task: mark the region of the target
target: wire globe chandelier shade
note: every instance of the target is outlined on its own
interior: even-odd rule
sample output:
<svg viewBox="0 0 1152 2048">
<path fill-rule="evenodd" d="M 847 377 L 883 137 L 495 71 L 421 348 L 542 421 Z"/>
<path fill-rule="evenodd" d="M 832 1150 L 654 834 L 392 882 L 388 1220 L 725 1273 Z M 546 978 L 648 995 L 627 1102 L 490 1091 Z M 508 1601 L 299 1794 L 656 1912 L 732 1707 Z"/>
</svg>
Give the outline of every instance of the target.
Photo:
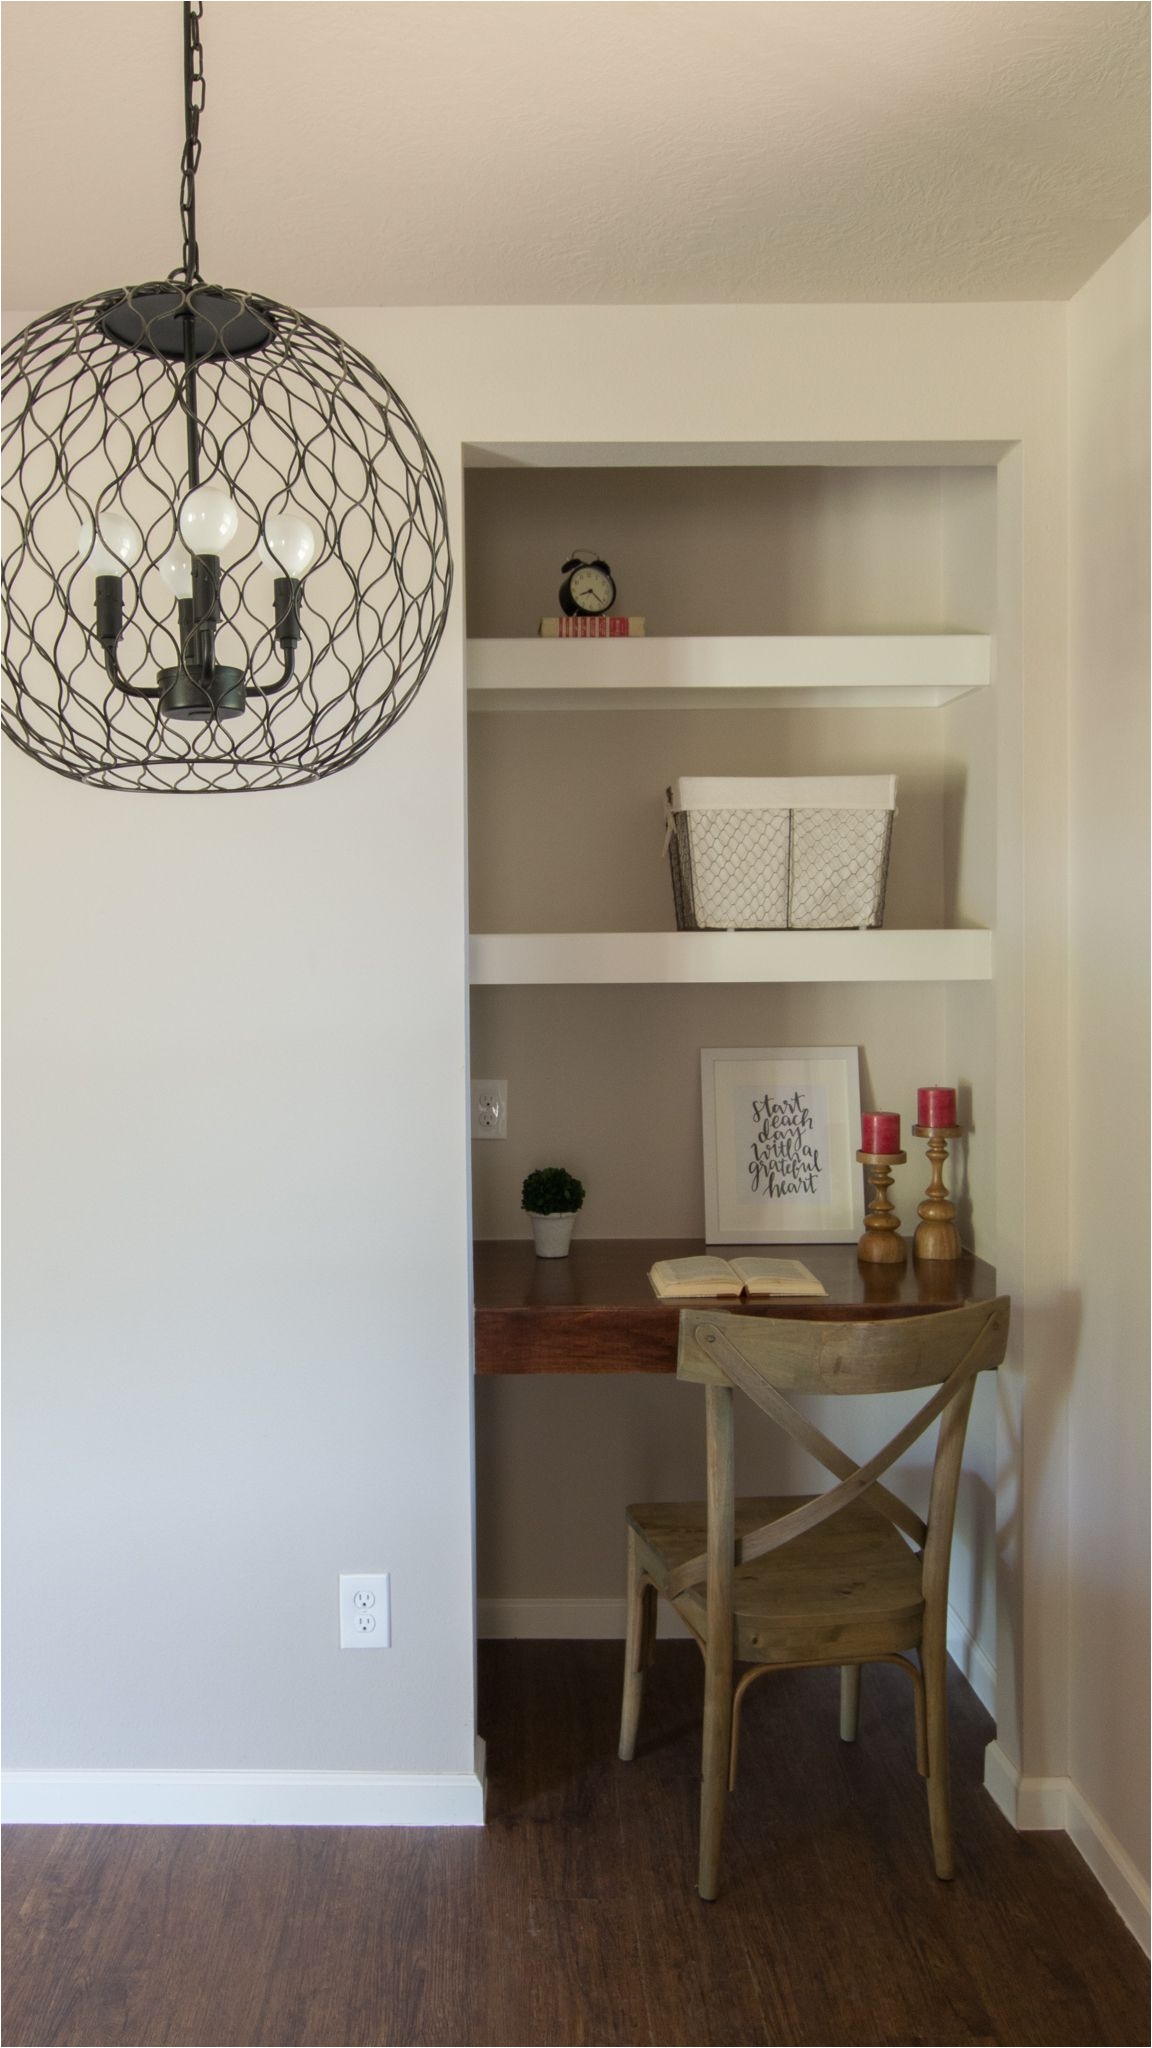
<svg viewBox="0 0 1152 2048">
<path fill-rule="evenodd" d="M 396 722 L 420 686 L 441 640 L 453 581 L 442 479 L 409 410 L 369 360 L 321 324 L 262 295 L 203 283 L 196 239 L 195 184 L 203 90 L 199 0 L 185 4 L 184 264 L 167 279 L 102 293 L 36 319 L 3 349 L 4 732 L 25 752 L 56 773 L 99 787 L 183 795 L 294 787 L 350 766 Z"/>
</svg>

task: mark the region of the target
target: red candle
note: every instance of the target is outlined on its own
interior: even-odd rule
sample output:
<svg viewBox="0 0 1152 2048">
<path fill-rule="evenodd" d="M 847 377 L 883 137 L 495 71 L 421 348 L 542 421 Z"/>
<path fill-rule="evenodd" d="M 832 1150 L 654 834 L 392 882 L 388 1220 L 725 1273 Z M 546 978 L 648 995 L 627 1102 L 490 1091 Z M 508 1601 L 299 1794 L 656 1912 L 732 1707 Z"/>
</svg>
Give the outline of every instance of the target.
<svg viewBox="0 0 1152 2048">
<path fill-rule="evenodd" d="M 900 1117 L 898 1113 L 886 1112 L 865 1112 L 862 1116 L 862 1151 L 877 1155 L 891 1155 L 901 1150 L 900 1135 Z"/>
<path fill-rule="evenodd" d="M 933 1086 L 918 1088 L 917 1099 L 918 1105 L 917 1120 L 919 1125 L 931 1129 L 946 1128 L 956 1125 L 956 1092 L 954 1088 Z"/>
</svg>

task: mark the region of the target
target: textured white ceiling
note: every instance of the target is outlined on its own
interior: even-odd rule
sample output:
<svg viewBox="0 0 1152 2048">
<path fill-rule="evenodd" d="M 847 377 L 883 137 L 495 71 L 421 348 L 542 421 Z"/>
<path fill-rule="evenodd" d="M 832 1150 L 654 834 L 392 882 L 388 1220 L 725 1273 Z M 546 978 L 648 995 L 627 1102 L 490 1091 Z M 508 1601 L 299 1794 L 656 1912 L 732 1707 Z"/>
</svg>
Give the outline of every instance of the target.
<svg viewBox="0 0 1152 2048">
<path fill-rule="evenodd" d="M 856 0 L 576 0 L 207 0 L 203 30 L 207 75 L 199 233 L 205 275 L 308 306 L 465 303 L 865 301 L 1056 298 L 1070 296 L 1147 212 L 1148 7 L 1105 0 Z M 176 203 L 181 122 L 180 10 L 176 0 L 8 0 L 3 9 L 3 303 L 28 310 L 165 273 L 180 259 Z"/>
</svg>

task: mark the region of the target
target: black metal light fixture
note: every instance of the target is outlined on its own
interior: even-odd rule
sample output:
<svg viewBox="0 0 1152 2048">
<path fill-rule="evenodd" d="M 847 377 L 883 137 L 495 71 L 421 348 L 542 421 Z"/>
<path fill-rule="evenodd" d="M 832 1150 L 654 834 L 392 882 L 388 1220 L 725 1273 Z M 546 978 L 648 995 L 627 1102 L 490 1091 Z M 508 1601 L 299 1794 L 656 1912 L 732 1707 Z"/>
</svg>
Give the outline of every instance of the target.
<svg viewBox="0 0 1152 2048">
<path fill-rule="evenodd" d="M 4 731 L 24 751 L 53 771 L 97 787 L 183 794 L 295 787 L 348 767 L 395 723 L 421 684 L 441 638 L 453 582 L 442 476 L 412 417 L 376 367 L 326 327 L 259 294 L 205 284 L 199 267 L 195 185 L 204 97 L 200 0 L 185 0 L 184 22 L 185 142 L 182 163 L 183 262 L 166 280 L 106 292 L 39 317 L 3 349 Z"/>
</svg>

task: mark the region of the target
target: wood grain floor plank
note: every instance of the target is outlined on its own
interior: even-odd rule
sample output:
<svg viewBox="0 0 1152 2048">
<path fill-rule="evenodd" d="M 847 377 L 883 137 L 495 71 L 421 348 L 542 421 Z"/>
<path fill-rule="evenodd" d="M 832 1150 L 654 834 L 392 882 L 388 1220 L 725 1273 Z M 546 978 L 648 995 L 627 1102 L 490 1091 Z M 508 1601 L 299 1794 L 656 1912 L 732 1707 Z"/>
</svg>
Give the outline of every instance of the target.
<svg viewBox="0 0 1152 2048">
<path fill-rule="evenodd" d="M 12 2048 L 240 2048 L 499 2048 L 644 2044 L 1021 2044 L 1021 2048 L 1122 2048 L 1147 2041 L 1147 1964 L 1066 1836 L 1014 1834 L 980 1784 L 990 1722 L 958 1675 L 953 1682 L 957 1880 L 945 1886 L 933 1877 L 924 1790 L 914 1771 L 909 1688 L 896 1670 L 866 1673 L 858 1743 L 839 1742 L 836 1674 L 804 1671 L 767 1678 L 748 1695 L 740 1784 L 729 1807 L 722 1897 L 706 1906 L 694 1894 L 702 1664 L 692 1644 L 659 1644 L 633 1763 L 615 1758 L 622 1651 L 618 1643 L 505 1643 L 482 1645 L 482 1727 L 489 1743 L 490 1819 L 486 1830 L 14 1827 L 5 1831 L 5 2042 Z"/>
<path fill-rule="evenodd" d="M 590 1688 L 585 1682 L 588 1644 L 549 1643 L 549 1656 L 540 1658 L 538 1643 L 502 1644 L 500 1656 L 483 1658 L 479 1712 L 489 1745 L 488 1827 L 494 1854 L 504 1853 L 514 1861 L 520 1885 L 528 1895 L 556 1900 L 616 1898 L 628 1880 L 620 1807 L 621 1779 L 616 1756 L 619 1704 L 606 1677 Z"/>
</svg>

